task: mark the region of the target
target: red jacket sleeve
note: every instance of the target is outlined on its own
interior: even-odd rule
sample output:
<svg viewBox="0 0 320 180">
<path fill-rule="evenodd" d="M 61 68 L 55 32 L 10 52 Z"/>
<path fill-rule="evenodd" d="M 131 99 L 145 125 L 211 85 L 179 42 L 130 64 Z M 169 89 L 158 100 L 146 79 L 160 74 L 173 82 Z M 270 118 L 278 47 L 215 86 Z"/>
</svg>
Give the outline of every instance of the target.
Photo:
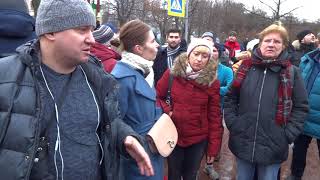
<svg viewBox="0 0 320 180">
<path fill-rule="evenodd" d="M 222 121 L 220 103 L 220 81 L 216 80 L 210 89 L 209 97 L 208 118 L 209 122 L 208 125 L 209 125 L 208 129 L 209 133 L 208 144 L 207 155 L 215 157 L 219 152 L 221 145 L 222 138 L 223 132 Z"/>
<path fill-rule="evenodd" d="M 168 104 L 165 103 L 168 89 L 169 78 L 170 76 L 170 71 L 171 70 L 167 69 L 161 78 L 158 82 L 156 87 L 157 95 L 157 105 L 160 105 L 163 110 L 166 114 L 169 114 L 170 110 L 170 108 Z"/>
</svg>

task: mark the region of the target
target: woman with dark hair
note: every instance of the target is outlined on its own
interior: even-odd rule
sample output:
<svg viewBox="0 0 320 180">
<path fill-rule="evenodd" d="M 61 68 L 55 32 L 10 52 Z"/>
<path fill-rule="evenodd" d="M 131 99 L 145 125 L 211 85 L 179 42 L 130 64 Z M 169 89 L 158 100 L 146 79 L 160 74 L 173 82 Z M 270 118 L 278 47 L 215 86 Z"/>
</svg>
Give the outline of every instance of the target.
<svg viewBox="0 0 320 180">
<path fill-rule="evenodd" d="M 222 64 L 219 60 L 219 59 L 221 56 L 222 50 L 219 48 L 221 48 L 216 42 L 213 47 L 213 60 L 217 62 L 218 64 L 218 72 L 217 76 L 219 81 L 220 81 L 220 95 L 223 103 L 223 98 L 226 94 L 228 91 L 228 89 L 232 82 L 233 78 L 233 73 L 232 69 Z"/>
<path fill-rule="evenodd" d="M 290 61 L 290 57 L 286 49 L 289 43 L 287 30 L 280 24 L 272 24 L 263 30 L 259 35 L 260 42 L 258 48 L 254 49 L 251 58 L 244 60 L 240 66 L 236 74 L 230 90 L 225 99 L 225 122 L 230 132 L 229 141 L 229 148 L 236 157 L 237 167 L 237 180 L 252 180 L 254 175 L 255 170 L 257 170 L 259 180 L 264 180 L 277 179 L 278 173 L 281 163 L 287 159 L 289 146 L 301 132 L 303 127 L 303 121 L 308 112 L 308 103 L 306 90 L 298 68 L 292 65 Z"/>
<path fill-rule="evenodd" d="M 148 25 L 139 20 L 134 20 L 127 23 L 121 27 L 119 36 L 120 40 L 120 45 L 122 49 L 122 59 L 118 61 L 111 73 L 117 80 L 119 84 L 119 104 L 121 115 L 124 121 L 143 137 L 145 137 L 147 133 L 152 127 L 161 114 L 161 108 L 156 106 L 156 93 L 154 87 L 153 68 L 152 70 L 153 61 L 156 56 L 159 44 L 155 40 L 154 34 Z M 121 162 L 121 175 L 127 180 L 162 180 L 163 176 L 163 159 L 159 154 L 151 153 L 146 142 L 143 142 L 151 160 L 155 175 L 150 177 L 141 176 L 137 165 L 134 160 L 122 157 Z"/>
<path fill-rule="evenodd" d="M 223 105 L 223 99 L 226 94 L 228 91 L 229 87 L 232 83 L 233 79 L 233 73 L 232 69 L 224 65 L 220 62 L 219 63 L 219 59 L 223 50 L 222 50 L 218 43 L 214 43 L 212 54 L 212 60 L 214 60 L 217 64 L 218 62 L 217 73 L 217 77 L 220 82 L 220 102 L 222 115 L 224 114 Z M 213 162 L 209 162 L 211 161 L 207 162 L 204 168 L 204 172 L 212 179 L 218 179 L 219 177 L 219 175 L 215 170 L 213 166 Z M 219 159 L 219 155 L 218 155 L 215 160 L 216 161 L 220 160 Z"/>
</svg>

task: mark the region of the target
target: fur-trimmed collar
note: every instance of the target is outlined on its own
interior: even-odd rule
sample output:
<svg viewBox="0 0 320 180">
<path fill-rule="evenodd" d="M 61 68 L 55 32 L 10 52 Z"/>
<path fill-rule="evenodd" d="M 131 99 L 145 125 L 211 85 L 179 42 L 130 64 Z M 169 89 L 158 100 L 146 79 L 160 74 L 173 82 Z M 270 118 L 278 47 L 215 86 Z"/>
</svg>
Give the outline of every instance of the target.
<svg viewBox="0 0 320 180">
<path fill-rule="evenodd" d="M 195 80 L 198 84 L 203 85 L 211 86 L 211 85 L 217 78 L 217 69 L 218 63 L 216 62 L 212 59 L 210 59 L 207 64 L 206 66 L 200 74 Z M 172 67 L 171 73 L 175 76 L 179 77 L 186 78 L 186 76 L 187 60 L 188 60 L 187 53 L 182 53 L 175 59 L 173 69 Z"/>
<path fill-rule="evenodd" d="M 316 46 L 315 43 L 311 44 L 305 44 L 298 41 L 300 40 L 296 40 L 292 42 L 292 46 L 294 47 L 294 50 L 298 51 L 309 52 L 314 50 L 315 48 L 316 50 Z"/>
</svg>

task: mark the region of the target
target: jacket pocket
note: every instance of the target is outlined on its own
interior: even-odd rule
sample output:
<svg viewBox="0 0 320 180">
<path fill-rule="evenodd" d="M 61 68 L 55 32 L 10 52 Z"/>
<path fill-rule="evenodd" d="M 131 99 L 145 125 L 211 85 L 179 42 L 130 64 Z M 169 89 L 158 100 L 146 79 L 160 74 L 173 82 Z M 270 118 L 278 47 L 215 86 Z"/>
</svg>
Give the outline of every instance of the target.
<svg viewBox="0 0 320 180">
<path fill-rule="evenodd" d="M 231 135 L 237 135 L 243 133 L 249 128 L 250 124 L 250 122 L 247 122 L 251 120 L 249 119 L 247 114 L 246 114 L 238 116 L 235 120 L 234 120 L 230 126 L 230 129 L 229 130 Z"/>
</svg>

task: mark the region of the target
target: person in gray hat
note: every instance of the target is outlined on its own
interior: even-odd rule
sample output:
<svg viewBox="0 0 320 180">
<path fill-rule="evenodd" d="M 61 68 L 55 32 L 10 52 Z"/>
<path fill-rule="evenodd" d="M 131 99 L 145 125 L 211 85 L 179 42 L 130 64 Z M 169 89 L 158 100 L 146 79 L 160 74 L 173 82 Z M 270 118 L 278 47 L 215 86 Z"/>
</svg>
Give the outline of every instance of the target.
<svg viewBox="0 0 320 180">
<path fill-rule="evenodd" d="M 93 32 L 93 38 L 94 36 L 96 42 L 95 43 L 91 48 L 91 53 L 101 60 L 102 63 L 106 72 L 110 73 L 114 67 L 116 65 L 117 61 L 121 59 L 121 55 L 113 48 L 110 42 L 113 38 L 114 37 L 114 33 L 110 26 L 104 24 L 94 31 Z"/>
<path fill-rule="evenodd" d="M 219 45 L 220 41 L 220 40 L 215 33 L 209 32 L 204 32 L 201 37 L 203 39 L 205 39 L 215 43 L 218 43 Z"/>
<path fill-rule="evenodd" d="M 90 54 L 90 48 L 95 42 L 92 31 L 96 23 L 95 17 L 89 4 L 82 0 L 42 0 L 39 7 L 35 28 L 38 39 L 20 46 L 14 55 L 0 59 L 0 169 L 1 179 L 48 180 L 55 179 L 64 180 L 92 179 L 97 180 L 103 179 L 107 180 L 119 179 L 118 171 L 120 154 L 133 159 L 137 162 L 140 173 L 149 176 L 154 174 L 150 158 L 140 143 L 139 135 L 121 120 L 118 104 L 116 80 L 110 75 L 105 73 L 100 62 Z"/>
</svg>

